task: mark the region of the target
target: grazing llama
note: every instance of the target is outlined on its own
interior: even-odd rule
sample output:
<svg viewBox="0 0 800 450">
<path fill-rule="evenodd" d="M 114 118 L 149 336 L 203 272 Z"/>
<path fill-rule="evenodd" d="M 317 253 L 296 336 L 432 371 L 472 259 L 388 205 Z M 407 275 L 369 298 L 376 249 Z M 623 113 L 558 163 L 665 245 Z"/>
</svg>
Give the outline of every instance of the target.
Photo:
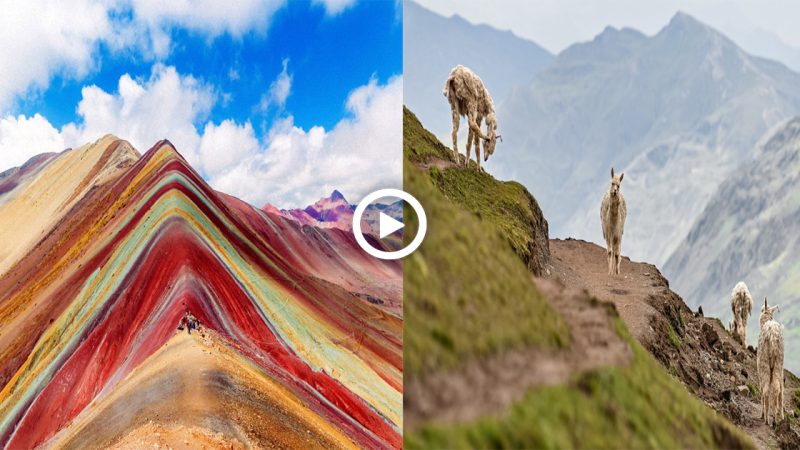
<svg viewBox="0 0 800 450">
<path fill-rule="evenodd" d="M 761 310 L 760 321 L 760 330 L 757 353 L 757 369 L 761 395 L 762 407 L 762 416 L 768 426 L 777 422 L 778 418 L 783 421 L 784 415 L 783 405 L 784 397 L 783 371 L 784 357 L 784 339 L 781 325 L 772 318 L 778 306 L 768 307 L 766 296 Z"/>
<path fill-rule="evenodd" d="M 747 321 L 751 313 L 753 301 L 745 282 L 741 281 L 735 285 L 731 295 L 731 306 L 733 314 L 733 320 L 729 325 L 733 338 L 742 345 L 746 346 Z"/>
<path fill-rule="evenodd" d="M 621 250 L 621 244 L 627 212 L 625 200 L 620 190 L 620 185 L 625 174 L 623 173 L 616 177 L 613 168 L 611 170 L 611 184 L 603 198 L 600 211 L 603 233 L 607 248 L 608 266 L 608 275 L 620 274 Z"/>
<path fill-rule="evenodd" d="M 469 69 L 459 64 L 451 72 L 445 84 L 443 93 L 450 103 L 453 127 L 452 134 L 454 156 L 457 164 L 459 163 L 459 155 L 457 143 L 457 135 L 461 115 L 468 118 L 468 133 L 465 164 L 468 168 L 470 158 L 471 148 L 474 144 L 478 170 L 482 170 L 480 164 L 480 150 L 479 139 L 483 139 L 484 161 L 488 161 L 489 156 L 493 154 L 498 139 L 502 140 L 501 136 L 496 134 L 497 122 L 492 98 L 479 77 Z M 483 134 L 480 128 L 481 122 L 485 119 L 488 133 Z"/>
</svg>

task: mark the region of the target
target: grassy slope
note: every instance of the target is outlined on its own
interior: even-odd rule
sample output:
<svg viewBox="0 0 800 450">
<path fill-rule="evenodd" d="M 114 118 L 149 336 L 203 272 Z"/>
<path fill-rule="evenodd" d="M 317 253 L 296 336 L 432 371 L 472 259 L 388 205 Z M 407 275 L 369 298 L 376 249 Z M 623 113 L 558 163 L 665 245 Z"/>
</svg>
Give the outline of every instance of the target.
<svg viewBox="0 0 800 450">
<path fill-rule="evenodd" d="M 547 245 L 547 223 L 536 200 L 521 184 L 513 181 L 502 182 L 495 179 L 491 175 L 473 170 L 466 171 L 449 169 L 443 170 L 433 167 L 430 172 L 431 178 L 447 199 L 494 225 L 528 267 L 538 273 L 549 253 Z M 422 164 L 437 159 L 453 162 L 453 153 L 421 125 L 415 115 L 404 108 L 404 155 L 411 163 Z M 470 161 L 471 168 L 475 168 L 475 163 Z"/>
<path fill-rule="evenodd" d="M 405 448 L 554 448 L 753 448 L 747 438 L 730 423 L 693 397 L 655 362 L 650 354 L 629 335 L 621 319 L 617 319 L 618 332 L 629 342 L 634 351 L 634 357 L 630 366 L 621 368 L 608 368 L 583 374 L 563 385 L 533 389 L 500 417 L 486 417 L 474 422 L 451 425 L 429 424 L 407 433 L 404 440 Z"/>
<path fill-rule="evenodd" d="M 440 194 L 426 174 L 406 163 L 404 189 L 423 202 L 428 220 L 428 231 L 422 246 L 404 261 L 404 314 L 405 318 L 404 355 L 405 374 L 413 376 L 428 370 L 456 367 L 461 360 L 493 354 L 499 350 L 523 345 L 562 346 L 567 345 L 568 333 L 565 324 L 537 291 L 530 274 L 501 236 L 499 232 L 474 215 L 455 206 Z M 405 236 L 415 236 L 416 222 L 407 220 L 409 229 Z M 414 215 L 408 209 L 404 214 L 408 218 Z"/>
<path fill-rule="evenodd" d="M 467 180 L 479 180 L 475 174 L 459 169 L 444 170 L 449 176 L 441 177 L 441 171 L 420 169 L 417 165 L 439 158 L 451 159 L 449 150 L 423 129 L 412 113 L 406 111 L 404 118 L 405 188 L 424 204 L 428 219 L 428 234 L 420 249 L 404 261 L 405 368 L 407 376 L 424 376 L 426 372 L 457 367 L 460 362 L 520 345 L 568 346 L 566 326 L 539 294 L 523 262 L 503 241 L 509 241 L 506 227 L 502 227 L 503 212 L 490 203 L 465 205 L 462 197 L 451 198 L 452 183 L 482 190 L 484 185 L 474 185 Z M 694 398 L 657 363 L 628 333 L 623 323 L 617 321 L 618 332 L 634 349 L 634 358 L 630 366 L 609 368 L 585 374 L 560 386 L 535 389 L 498 417 L 486 417 L 472 423 L 452 424 L 427 424 L 415 430 L 406 430 L 405 445 L 409 448 L 676 448 L 751 447 L 748 440 L 726 420 Z M 414 220 L 409 220 L 409 236 L 414 236 Z M 513 185 L 498 182 L 487 175 L 480 175 L 497 184 Z"/>
</svg>

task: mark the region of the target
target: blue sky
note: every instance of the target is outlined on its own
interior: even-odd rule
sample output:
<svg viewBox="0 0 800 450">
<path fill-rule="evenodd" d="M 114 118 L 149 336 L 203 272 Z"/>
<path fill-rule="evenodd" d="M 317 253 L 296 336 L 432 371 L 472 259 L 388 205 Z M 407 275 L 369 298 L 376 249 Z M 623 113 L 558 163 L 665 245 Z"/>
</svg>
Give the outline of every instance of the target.
<svg viewBox="0 0 800 450">
<path fill-rule="evenodd" d="M 360 1 L 352 0 L 246 0 L 234 3 L 192 0 L 187 8 L 160 5 L 146 0 L 125 0 L 115 5 L 91 0 L 81 0 L 68 7 L 37 2 L 31 12 L 0 20 L 10 31 L 0 31 L 0 47 L 12 46 L 0 52 L 4 60 L 33 62 L 0 69 L 0 104 L 0 171 L 19 164 L 34 154 L 81 145 L 110 132 L 131 141 L 142 153 L 160 137 L 168 137 L 193 166 L 215 187 L 258 205 L 268 201 L 283 206 L 302 205 L 338 188 L 354 201 L 373 187 L 395 187 L 401 182 L 402 34 L 401 3 L 393 0 Z M 14 27 L 42 27 L 47 38 L 26 42 L 13 33 Z M 395 147 L 397 155 L 377 165 L 364 162 L 382 155 L 374 146 Z M 55 18 L 41 25 L 34 15 Z M 266 189 L 270 183 L 281 183 L 282 189 Z M 396 104 L 396 118 L 390 104 Z"/>
<path fill-rule="evenodd" d="M 276 111 L 268 111 L 267 118 L 258 108 L 261 94 L 281 71 L 284 58 L 288 59 L 289 71 L 293 74 L 292 89 L 303 94 L 288 97 L 284 108 L 292 112 L 296 124 L 302 127 L 320 125 L 330 128 L 345 115 L 345 101 L 350 91 L 374 78 L 384 83 L 392 76 L 402 72 L 402 27 L 394 8 L 399 7 L 392 1 L 365 1 L 334 17 L 327 17 L 324 8 L 295 0 L 276 13 L 266 34 L 251 32 L 242 37 L 234 37 L 229 34 L 210 39 L 203 33 L 177 28 L 169 30 L 175 47 L 161 62 L 213 85 L 223 94 L 231 95 L 228 102 L 222 101 L 211 112 L 210 119 L 220 121 L 229 117 L 238 121 L 270 119 Z M 21 98 L 14 109 L 15 114 L 43 113 L 56 128 L 76 120 L 75 106 L 81 100 L 81 87 L 93 84 L 109 92 L 116 90 L 118 80 L 124 73 L 143 78 L 149 77 L 152 63 L 132 52 L 115 52 L 101 42 L 97 54 L 100 67 L 87 76 L 80 79 L 60 74 L 54 77 L 47 89 Z M 259 135 L 264 131 L 258 127 L 256 131 Z"/>
</svg>

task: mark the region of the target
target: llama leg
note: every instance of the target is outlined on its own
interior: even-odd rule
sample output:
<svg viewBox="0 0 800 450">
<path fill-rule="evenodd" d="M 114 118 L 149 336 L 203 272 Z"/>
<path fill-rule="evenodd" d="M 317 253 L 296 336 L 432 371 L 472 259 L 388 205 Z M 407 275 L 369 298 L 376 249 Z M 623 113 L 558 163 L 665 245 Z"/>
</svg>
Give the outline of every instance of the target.
<svg viewBox="0 0 800 450">
<path fill-rule="evenodd" d="M 616 242 L 612 236 L 611 248 L 610 275 L 616 275 L 617 271 L 616 264 L 617 257 L 617 253 Z"/>
<path fill-rule="evenodd" d="M 607 244 L 607 256 L 608 274 L 611 275 L 613 274 L 613 250 L 611 244 Z"/>
<path fill-rule="evenodd" d="M 459 164 L 459 154 L 457 144 L 457 138 L 460 120 L 458 110 L 454 108 L 452 110 L 452 120 L 453 126 L 452 135 L 454 158 L 456 164 Z"/>
<path fill-rule="evenodd" d="M 768 426 L 770 425 L 771 407 L 772 397 L 769 386 L 767 388 L 767 392 L 765 396 L 765 421 Z"/>
<path fill-rule="evenodd" d="M 480 148 L 481 148 L 479 139 L 476 135 L 474 141 L 475 147 L 475 152 L 478 172 L 482 172 L 481 163 L 481 153 Z"/>
<path fill-rule="evenodd" d="M 615 249 L 614 253 L 615 257 L 615 272 L 618 276 L 620 274 L 621 252 L 621 239 L 615 241 Z"/>
<path fill-rule="evenodd" d="M 471 157 L 471 149 L 473 145 L 475 140 L 476 140 L 473 131 L 469 128 L 468 133 L 466 151 L 466 156 L 465 167 L 469 168 L 469 164 Z"/>
</svg>

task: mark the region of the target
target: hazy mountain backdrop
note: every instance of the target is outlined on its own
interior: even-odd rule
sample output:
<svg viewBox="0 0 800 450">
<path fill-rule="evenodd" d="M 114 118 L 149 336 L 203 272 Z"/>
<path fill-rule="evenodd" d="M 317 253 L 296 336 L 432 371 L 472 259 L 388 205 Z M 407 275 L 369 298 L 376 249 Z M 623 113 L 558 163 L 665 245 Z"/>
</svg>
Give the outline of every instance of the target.
<svg viewBox="0 0 800 450">
<path fill-rule="evenodd" d="M 786 366 L 795 371 L 800 369 L 800 258 L 800 236 L 797 232 L 800 221 L 800 118 L 796 118 L 777 131 L 751 160 L 745 162 L 726 179 L 713 196 L 686 238 L 664 267 L 664 271 L 672 282 L 675 289 L 682 293 L 693 308 L 701 304 L 708 315 L 730 318 L 730 291 L 738 281 L 745 280 L 754 298 L 754 312 L 749 323 L 748 341 L 756 346 L 758 333 L 758 313 L 766 295 L 771 303 L 781 305 L 778 319 L 786 328 Z"/>
<path fill-rule="evenodd" d="M 722 34 L 680 12 L 659 32 L 651 38 L 631 29 L 619 30 L 609 27 L 591 42 L 576 44 L 559 54 L 554 63 L 526 86 L 515 89 L 499 109 L 500 129 L 508 145 L 500 146 L 490 169 L 504 176 L 522 180 L 533 192 L 544 193 L 542 203 L 555 236 L 576 236 L 602 242 L 598 206 L 608 182 L 610 167 L 627 172 L 622 188 L 630 205 L 623 252 L 633 258 L 663 264 L 681 241 L 723 178 L 746 157 L 766 130 L 800 112 L 800 76 L 778 63 L 748 55 Z"/>
</svg>

